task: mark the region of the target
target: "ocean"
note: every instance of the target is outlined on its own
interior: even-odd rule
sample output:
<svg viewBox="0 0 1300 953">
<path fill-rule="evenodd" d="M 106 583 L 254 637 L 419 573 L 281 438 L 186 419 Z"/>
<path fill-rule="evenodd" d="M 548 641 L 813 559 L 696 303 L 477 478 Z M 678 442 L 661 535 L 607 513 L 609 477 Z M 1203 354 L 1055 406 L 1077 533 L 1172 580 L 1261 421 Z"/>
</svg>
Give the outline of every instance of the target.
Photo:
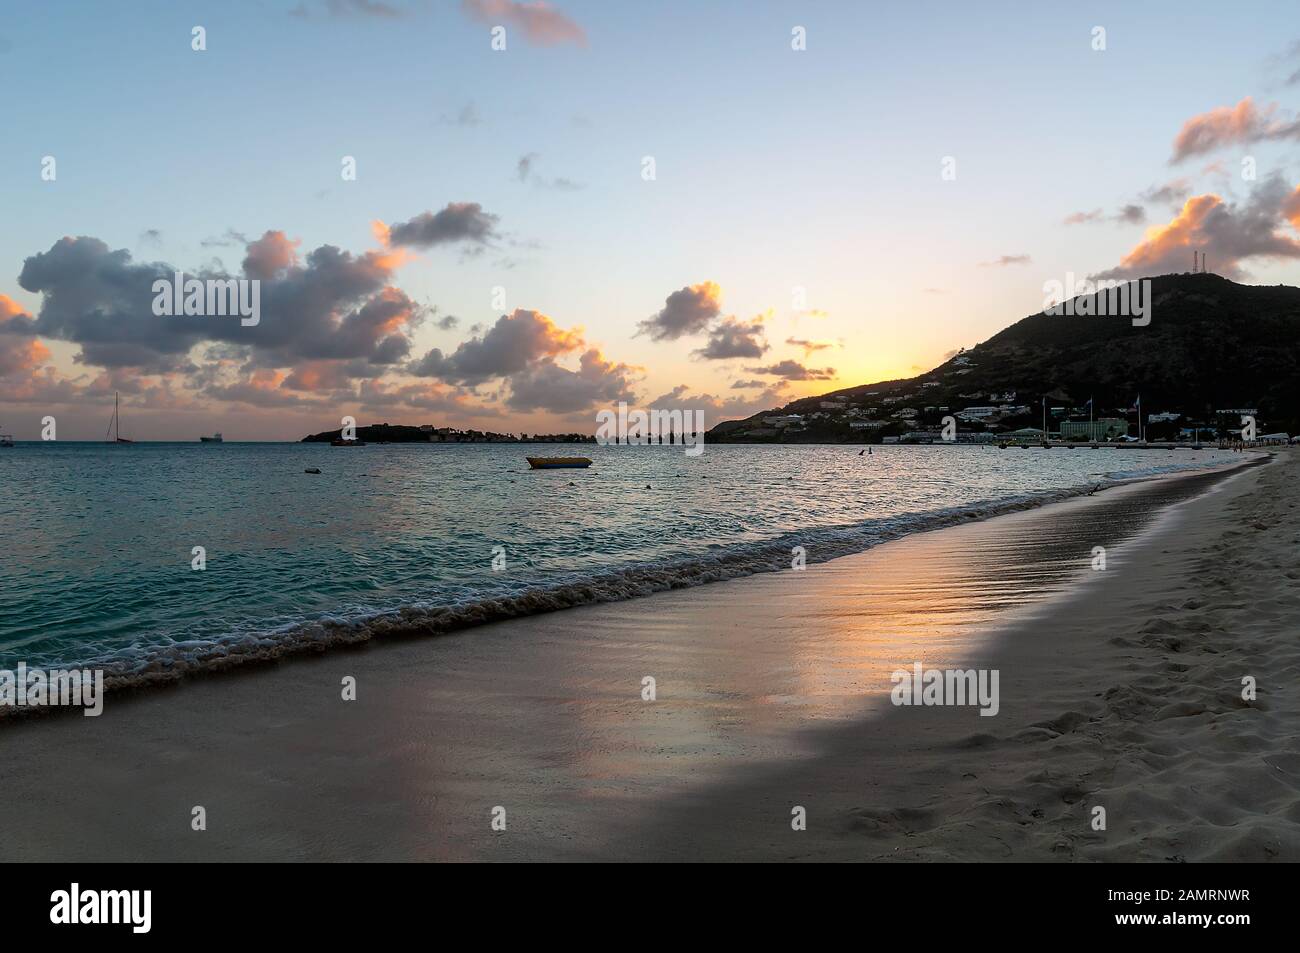
<svg viewBox="0 0 1300 953">
<path fill-rule="evenodd" d="M 709 445 L 694 458 L 677 447 L 606 447 L 590 445 L 380 445 L 337 449 L 324 444 L 109 444 L 24 442 L 0 453 L 0 666 L 100 666 L 121 683 L 168 679 L 191 670 L 384 637 L 430 635 L 500 619 L 629 597 L 835 558 L 917 531 L 1060 499 L 1109 481 L 1241 459 L 1227 451 L 878 446 L 868 457 L 859 447 Z M 589 455 L 595 462 L 589 470 L 530 471 L 524 458 L 529 455 Z M 194 570 L 195 546 L 204 550 L 205 569 Z"/>
</svg>

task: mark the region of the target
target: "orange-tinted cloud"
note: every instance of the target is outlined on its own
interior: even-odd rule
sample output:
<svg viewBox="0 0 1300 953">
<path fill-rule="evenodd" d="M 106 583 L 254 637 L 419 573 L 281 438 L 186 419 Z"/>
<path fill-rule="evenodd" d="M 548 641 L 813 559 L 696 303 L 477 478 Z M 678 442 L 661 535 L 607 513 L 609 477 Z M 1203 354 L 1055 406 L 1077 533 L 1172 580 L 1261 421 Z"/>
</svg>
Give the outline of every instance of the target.
<svg viewBox="0 0 1300 953">
<path fill-rule="evenodd" d="M 1287 198 L 1284 202 L 1282 208 L 1282 213 L 1296 230 L 1300 232 L 1300 186 L 1298 186 Z"/>
<path fill-rule="evenodd" d="M 7 295 L 0 294 L 0 332 L 11 334 L 19 334 L 30 335 L 36 333 L 36 327 L 35 320 L 15 301 Z"/>
<path fill-rule="evenodd" d="M 0 322 L 4 322 L 21 315 L 26 315 L 24 309 L 20 306 L 13 299 L 6 295 L 0 293 Z"/>
<path fill-rule="evenodd" d="M 526 309 L 516 309 L 511 315 L 502 315 L 486 333 L 462 343 L 450 355 L 435 347 L 407 369 L 410 373 L 473 387 L 492 379 L 517 374 L 538 363 L 576 350 L 584 345 L 582 328 L 562 329 L 546 314 Z"/>
<path fill-rule="evenodd" d="M 580 46 L 587 46 L 586 32 L 577 23 L 544 0 L 526 0 L 519 2 L 512 0 L 462 0 L 462 8 L 471 18 L 490 25 L 505 25 L 519 28 L 530 43 L 543 46 L 549 46 L 570 43 Z"/>
<path fill-rule="evenodd" d="M 704 281 L 691 286 L 684 287 L 667 295 L 664 308 L 638 324 L 637 334 L 646 333 L 654 341 L 674 340 L 687 335 L 699 333 L 705 330 L 712 319 L 720 315 L 721 301 L 721 288 L 716 282 Z"/>
<path fill-rule="evenodd" d="M 22 338 L 0 337 L 0 377 L 36 369 L 51 359 L 51 352 L 42 342 L 34 338 Z"/>
<path fill-rule="evenodd" d="M 297 250 L 300 240 L 290 240 L 282 230 L 267 230 L 262 237 L 246 245 L 246 255 L 243 261 L 243 271 L 251 278 L 269 280 L 298 263 Z"/>
<path fill-rule="evenodd" d="M 1288 218 L 1293 225 L 1300 221 L 1300 190 L 1292 190 L 1277 177 L 1261 184 L 1246 204 L 1229 203 L 1215 193 L 1190 197 L 1171 222 L 1149 228 L 1144 239 L 1124 256 L 1119 266 L 1094 276 L 1098 278 L 1136 278 L 1189 270 L 1192 249 L 1207 253 L 1211 272 L 1235 278 L 1241 275 L 1243 262 L 1249 259 L 1300 259 L 1300 243 L 1280 230 Z"/>
<path fill-rule="evenodd" d="M 578 370 L 570 370 L 549 359 L 537 363 L 509 378 L 510 390 L 506 403 L 512 409 L 522 411 L 544 411 L 557 414 L 575 414 L 613 405 L 620 401 L 635 402 L 635 378 L 641 369 L 631 365 L 606 359 L 597 348 L 589 348 L 580 355 Z"/>
<path fill-rule="evenodd" d="M 1192 117 L 1185 122 L 1174 140 L 1171 164 L 1179 162 L 1191 156 L 1207 153 L 1226 145 L 1248 143 L 1265 140 L 1300 139 L 1300 121 L 1280 115 L 1276 104 L 1270 104 L 1262 109 L 1257 109 L 1251 98 L 1247 96 L 1235 106 L 1221 106 Z"/>
</svg>

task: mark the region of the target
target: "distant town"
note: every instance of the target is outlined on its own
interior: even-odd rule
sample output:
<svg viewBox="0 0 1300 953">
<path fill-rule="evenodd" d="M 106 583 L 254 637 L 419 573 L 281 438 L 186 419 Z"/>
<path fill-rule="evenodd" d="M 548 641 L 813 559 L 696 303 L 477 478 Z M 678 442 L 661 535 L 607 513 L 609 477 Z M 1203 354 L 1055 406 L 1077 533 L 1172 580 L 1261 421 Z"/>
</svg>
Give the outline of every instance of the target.
<svg viewBox="0 0 1300 953">
<path fill-rule="evenodd" d="M 1144 413 L 1138 398 L 1128 407 L 1098 407 L 1090 401 L 1081 406 L 1070 403 L 1064 394 L 1050 393 L 1027 400 L 1015 390 L 963 392 L 956 396 L 969 403 L 927 403 L 925 398 L 940 387 L 940 381 L 912 381 L 903 386 L 866 391 L 850 397 L 824 397 L 802 412 L 771 414 L 718 425 L 708 436 L 716 442 L 840 443 L 888 444 L 969 443 L 1040 443 L 1044 441 L 1087 444 L 1116 443 L 1186 443 L 1242 441 L 1244 418 L 1254 421 L 1252 443 L 1290 443 L 1289 433 L 1267 432 L 1256 407 L 1217 408 L 1211 416 L 1194 417 L 1170 408 Z M 958 356 L 951 364 L 960 368 L 966 359 Z"/>
</svg>

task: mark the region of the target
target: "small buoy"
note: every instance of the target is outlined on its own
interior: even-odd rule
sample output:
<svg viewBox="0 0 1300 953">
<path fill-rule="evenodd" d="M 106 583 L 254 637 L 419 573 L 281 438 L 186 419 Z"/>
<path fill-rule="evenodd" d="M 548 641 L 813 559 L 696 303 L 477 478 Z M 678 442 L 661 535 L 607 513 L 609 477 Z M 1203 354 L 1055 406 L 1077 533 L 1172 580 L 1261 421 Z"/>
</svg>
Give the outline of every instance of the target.
<svg viewBox="0 0 1300 953">
<path fill-rule="evenodd" d="M 323 472 L 318 468 L 313 467 L 311 468 L 307 468 L 303 471 L 308 474 L 320 474 Z"/>
<path fill-rule="evenodd" d="M 651 485 L 647 484 L 645 488 L 645 489 L 649 490 L 652 488 Z"/>
<path fill-rule="evenodd" d="M 568 486 L 574 486 L 576 485 L 573 481 L 569 481 Z"/>
</svg>

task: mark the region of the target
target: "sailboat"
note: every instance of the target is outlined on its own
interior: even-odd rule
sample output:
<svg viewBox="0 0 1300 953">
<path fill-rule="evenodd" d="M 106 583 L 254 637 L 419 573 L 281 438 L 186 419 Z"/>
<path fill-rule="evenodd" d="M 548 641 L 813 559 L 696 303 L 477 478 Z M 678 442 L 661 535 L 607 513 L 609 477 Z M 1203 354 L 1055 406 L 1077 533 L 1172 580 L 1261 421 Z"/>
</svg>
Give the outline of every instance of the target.
<svg viewBox="0 0 1300 953">
<path fill-rule="evenodd" d="M 119 393 L 115 392 L 115 400 L 114 413 L 108 429 L 113 433 L 113 439 L 108 439 L 108 434 L 106 431 L 106 443 L 130 444 L 135 442 L 129 439 L 120 437 L 119 428 L 120 421 L 118 403 L 119 405 L 118 394 Z"/>
</svg>

